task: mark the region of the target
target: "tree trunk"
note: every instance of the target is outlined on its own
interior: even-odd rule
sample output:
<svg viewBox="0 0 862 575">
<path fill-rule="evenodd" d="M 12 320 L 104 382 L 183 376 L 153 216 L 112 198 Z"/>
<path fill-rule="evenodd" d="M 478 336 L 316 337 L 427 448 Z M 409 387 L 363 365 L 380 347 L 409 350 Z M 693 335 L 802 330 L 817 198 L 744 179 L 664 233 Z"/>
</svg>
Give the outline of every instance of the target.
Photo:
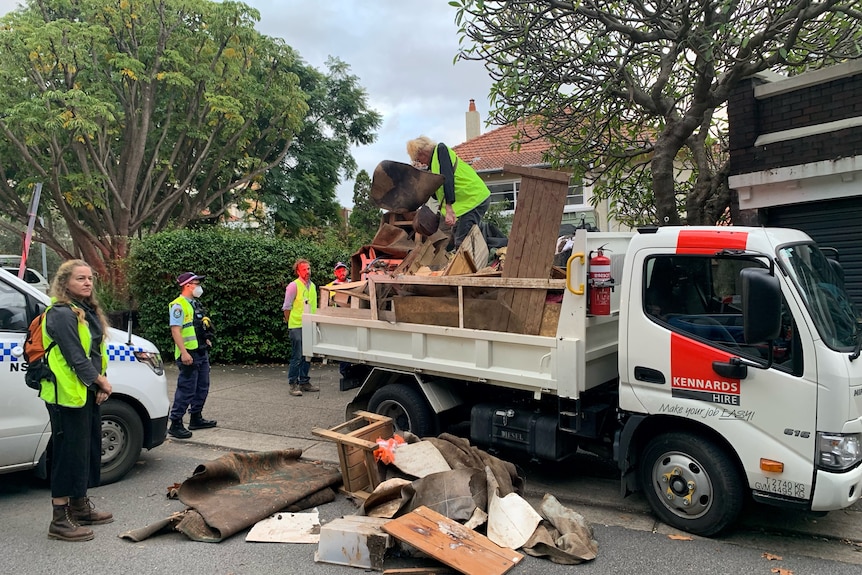
<svg viewBox="0 0 862 575">
<path fill-rule="evenodd" d="M 670 225 L 680 225 L 680 220 L 678 210 L 676 205 L 674 173 L 674 161 L 678 147 L 674 148 L 667 139 L 660 137 L 655 146 L 655 152 L 651 162 L 651 168 L 653 180 L 652 186 L 659 226 Z"/>
</svg>

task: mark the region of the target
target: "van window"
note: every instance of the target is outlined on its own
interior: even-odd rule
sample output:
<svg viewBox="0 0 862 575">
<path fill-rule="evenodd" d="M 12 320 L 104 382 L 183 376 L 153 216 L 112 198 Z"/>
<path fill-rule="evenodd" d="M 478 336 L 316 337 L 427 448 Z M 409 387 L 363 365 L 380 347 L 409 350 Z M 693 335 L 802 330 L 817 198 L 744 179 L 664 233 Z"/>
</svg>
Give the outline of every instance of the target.
<svg viewBox="0 0 862 575">
<path fill-rule="evenodd" d="M 20 292 L 4 282 L 0 282 L 0 331 L 13 332 L 26 332 L 28 327 L 26 299 L 24 295 Z"/>
</svg>

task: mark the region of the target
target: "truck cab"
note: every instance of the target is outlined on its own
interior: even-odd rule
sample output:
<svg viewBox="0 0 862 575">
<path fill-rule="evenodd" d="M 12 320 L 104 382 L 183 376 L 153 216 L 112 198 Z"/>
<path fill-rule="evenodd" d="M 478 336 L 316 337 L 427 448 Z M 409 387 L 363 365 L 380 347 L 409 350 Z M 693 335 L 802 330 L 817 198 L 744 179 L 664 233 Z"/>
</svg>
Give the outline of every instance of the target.
<svg viewBox="0 0 862 575">
<path fill-rule="evenodd" d="M 111 328 L 107 344 L 109 359 L 107 373 L 114 389 L 111 398 L 101 406 L 102 424 L 102 484 L 118 481 L 135 465 L 142 449 L 151 449 L 163 443 L 166 435 L 169 400 L 161 356 L 152 342 Z M 5 270 L 0 270 L 0 398 L 0 473 L 33 469 L 43 478 L 47 476 L 47 459 L 50 453 L 51 430 L 48 413 L 37 393 L 23 382 L 27 366 L 21 354 L 29 323 L 51 303 L 48 296 Z"/>
<path fill-rule="evenodd" d="M 620 465 L 630 489 L 639 484 L 658 513 L 670 524 L 701 525 L 724 523 L 721 514 L 735 515 L 741 506 L 747 483 L 755 500 L 816 511 L 843 509 L 859 499 L 862 487 L 862 364 L 859 360 L 860 320 L 844 292 L 840 276 L 814 243 L 797 230 L 712 228 L 661 228 L 633 239 L 626 257 L 620 314 L 619 406 L 625 422 L 620 434 Z M 779 317 L 768 334 L 752 337 L 752 327 L 767 313 Z M 745 278 L 758 274 L 773 284 L 767 290 L 754 293 Z"/>
<path fill-rule="evenodd" d="M 468 435 L 472 443 L 486 449 L 552 461 L 563 467 L 577 450 L 587 450 L 618 464 L 624 493 L 642 490 L 657 516 L 669 525 L 701 535 L 714 535 L 734 524 L 748 495 L 764 503 L 815 511 L 843 510 L 862 496 L 862 332 L 859 316 L 844 291 L 840 271 L 808 236 L 799 230 L 737 227 L 662 227 L 643 233 L 575 232 L 564 279 L 457 276 L 368 278 L 362 298 L 345 308 L 321 306 L 316 313 L 303 315 L 303 349 L 312 354 L 350 362 L 365 375 L 345 415 L 364 409 L 392 417 L 396 428 L 427 436 L 448 430 Z M 519 289 L 529 295 L 514 306 L 511 294 Z"/>
</svg>

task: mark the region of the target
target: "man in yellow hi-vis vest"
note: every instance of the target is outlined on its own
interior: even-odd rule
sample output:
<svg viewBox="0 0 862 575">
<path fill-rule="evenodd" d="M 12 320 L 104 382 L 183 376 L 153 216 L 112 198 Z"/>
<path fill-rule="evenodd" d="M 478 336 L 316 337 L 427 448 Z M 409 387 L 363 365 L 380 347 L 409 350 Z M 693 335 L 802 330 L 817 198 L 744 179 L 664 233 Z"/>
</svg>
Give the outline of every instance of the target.
<svg viewBox="0 0 862 575">
<path fill-rule="evenodd" d="M 310 263 L 304 259 L 299 259 L 295 262 L 293 270 L 298 277 L 287 286 L 283 306 L 284 321 L 288 323 L 288 329 L 291 346 L 291 357 L 288 374 L 290 389 L 289 394 L 295 396 L 301 396 L 305 392 L 316 392 L 320 389 L 310 383 L 309 370 L 310 365 L 303 355 L 302 350 L 302 316 L 304 311 L 308 310 L 313 314 L 317 309 L 317 288 L 310 278 Z"/>
</svg>

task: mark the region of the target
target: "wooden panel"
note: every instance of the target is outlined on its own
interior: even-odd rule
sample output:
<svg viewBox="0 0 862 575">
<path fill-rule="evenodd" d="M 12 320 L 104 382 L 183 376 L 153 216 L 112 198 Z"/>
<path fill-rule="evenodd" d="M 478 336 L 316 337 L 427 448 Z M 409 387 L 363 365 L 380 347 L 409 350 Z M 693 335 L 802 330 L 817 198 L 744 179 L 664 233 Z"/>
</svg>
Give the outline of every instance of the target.
<svg viewBox="0 0 862 575">
<path fill-rule="evenodd" d="M 506 165 L 503 171 L 522 175 L 522 179 L 503 271 L 503 278 L 549 278 L 553 264 L 554 251 L 568 188 L 569 173 Z M 535 335 L 540 332 L 546 293 L 541 290 L 514 290 L 501 293 L 501 300 L 512 311 L 507 331 L 513 332 L 517 330 L 523 333 Z"/>
<path fill-rule="evenodd" d="M 508 571 L 523 559 L 523 555 L 511 549 L 500 547 L 484 536 L 422 505 L 413 511 L 383 525 L 383 530 L 458 571 L 471 575 L 500 575 Z"/>
<path fill-rule="evenodd" d="M 393 305 L 395 316 L 397 322 L 415 323 L 451 327 L 459 327 L 459 303 L 458 298 L 448 297 L 427 297 L 411 295 L 393 298 Z M 464 299 L 464 316 L 463 327 L 473 329 L 504 331 L 507 324 L 508 313 L 498 300 L 482 299 Z"/>
</svg>

